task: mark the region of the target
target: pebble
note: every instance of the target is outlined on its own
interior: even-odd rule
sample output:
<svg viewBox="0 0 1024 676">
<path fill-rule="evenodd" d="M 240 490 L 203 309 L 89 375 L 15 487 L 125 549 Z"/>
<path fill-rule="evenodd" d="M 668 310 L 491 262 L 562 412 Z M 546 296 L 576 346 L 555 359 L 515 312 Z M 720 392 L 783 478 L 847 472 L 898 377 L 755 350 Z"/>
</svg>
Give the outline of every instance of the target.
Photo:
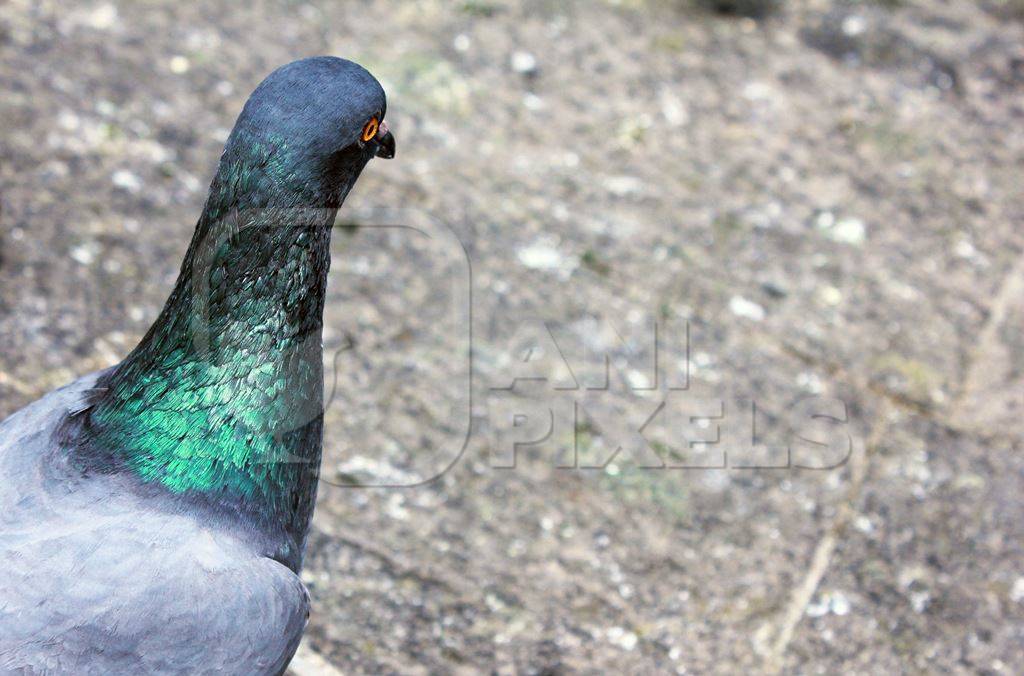
<svg viewBox="0 0 1024 676">
<path fill-rule="evenodd" d="M 190 62 L 185 56 L 179 55 L 175 55 L 169 60 L 168 65 L 171 72 L 175 74 L 185 74 L 190 68 Z"/>
<path fill-rule="evenodd" d="M 975 258 L 977 254 L 977 250 L 971 241 L 965 238 L 957 241 L 953 248 L 954 255 L 964 259 L 970 260 Z"/>
<path fill-rule="evenodd" d="M 79 117 L 72 111 L 65 109 L 58 114 L 57 121 L 58 126 L 66 131 L 72 132 L 78 130 L 81 124 Z"/>
<path fill-rule="evenodd" d="M 1024 602 L 1024 577 L 1019 577 L 1015 580 L 1010 593 L 1010 597 L 1014 602 L 1019 603 Z"/>
<path fill-rule="evenodd" d="M 812 394 L 819 394 L 824 390 L 824 385 L 820 377 L 816 374 L 812 372 L 801 372 L 797 377 L 797 384 L 799 385 Z"/>
<path fill-rule="evenodd" d="M 867 28 L 867 22 L 863 16 L 853 14 L 844 18 L 841 24 L 842 31 L 846 36 L 853 37 L 859 36 L 865 32 Z"/>
<path fill-rule="evenodd" d="M 636 647 L 638 640 L 638 636 L 633 632 L 617 626 L 607 629 L 607 637 L 612 644 L 627 651 L 631 651 Z"/>
<path fill-rule="evenodd" d="M 404 507 L 405 499 L 400 493 L 393 493 L 389 498 L 385 504 L 385 511 L 388 516 L 396 520 L 403 521 L 407 520 L 410 514 L 409 510 Z"/>
<path fill-rule="evenodd" d="M 819 296 L 823 303 L 830 306 L 837 306 L 842 302 L 843 298 L 841 291 L 837 288 L 833 286 L 824 286 L 819 291 Z"/>
<path fill-rule="evenodd" d="M 467 52 L 471 47 L 472 42 L 469 36 L 462 34 L 458 34 L 453 41 L 453 46 L 456 51 L 461 52 Z"/>
<path fill-rule="evenodd" d="M 98 114 L 104 117 L 113 117 L 118 111 L 117 105 L 108 100 L 98 100 L 95 105 L 95 109 Z"/>
<path fill-rule="evenodd" d="M 805 612 L 807 616 L 812 618 L 821 617 L 829 613 L 839 616 L 845 616 L 850 612 L 851 608 L 850 602 L 843 592 L 836 591 L 823 593 L 817 601 L 808 605 Z"/>
<path fill-rule="evenodd" d="M 866 235 L 866 227 L 864 222 L 857 218 L 843 218 L 837 222 L 830 232 L 831 238 L 836 241 L 853 245 L 860 245 L 864 242 Z"/>
<path fill-rule="evenodd" d="M 639 194 L 642 190 L 644 186 L 644 182 L 639 177 L 624 175 L 607 177 L 604 182 L 604 188 L 613 195 L 619 197 L 633 196 Z"/>
<path fill-rule="evenodd" d="M 524 51 L 516 51 L 511 55 L 510 63 L 513 71 L 521 75 L 529 77 L 536 75 L 539 69 L 536 57 L 531 53 Z"/>
<path fill-rule="evenodd" d="M 660 96 L 660 101 L 662 110 L 662 114 L 669 125 L 675 127 L 680 127 L 685 125 L 690 121 L 690 116 L 687 109 L 682 101 L 674 93 L 667 89 L 662 89 Z"/>
<path fill-rule="evenodd" d="M 921 614 L 926 610 L 931 600 L 931 594 L 925 590 L 911 593 L 909 597 L 912 608 L 916 613 Z"/>
<path fill-rule="evenodd" d="M 86 16 L 85 21 L 86 25 L 97 30 L 108 30 L 116 23 L 118 15 L 117 8 L 111 4 L 101 4 Z"/>
<path fill-rule="evenodd" d="M 858 515 L 853 522 L 854 527 L 861 533 L 869 534 L 874 531 L 874 526 L 870 518 L 864 515 Z"/>
<path fill-rule="evenodd" d="M 69 253 L 72 259 L 83 265 L 90 265 L 95 259 L 97 251 L 94 243 L 86 243 L 72 248 Z"/>
<path fill-rule="evenodd" d="M 788 291 L 784 285 L 773 281 L 767 281 L 761 284 L 762 290 L 774 299 L 780 299 L 784 298 L 788 295 Z"/>
<path fill-rule="evenodd" d="M 734 315 L 755 321 L 762 321 L 765 317 L 765 309 L 760 305 L 741 296 L 733 296 L 729 303 L 729 308 Z"/>
<path fill-rule="evenodd" d="M 522 264 L 530 269 L 558 271 L 564 272 L 569 268 L 574 268 L 567 259 L 556 247 L 552 242 L 539 240 L 517 251 L 517 257 Z"/>
<path fill-rule="evenodd" d="M 523 104 L 526 109 L 532 112 L 538 112 L 543 110 L 546 108 L 546 104 L 543 99 L 535 94 L 528 92 L 523 96 Z"/>
<path fill-rule="evenodd" d="M 831 211 L 822 211 L 816 217 L 814 222 L 816 227 L 826 233 L 832 240 L 853 245 L 861 245 L 866 237 L 866 226 L 863 220 L 853 217 L 846 217 L 838 220 Z"/>
<path fill-rule="evenodd" d="M 112 176 L 112 182 L 117 187 L 132 193 L 138 192 L 143 186 L 142 180 L 135 174 L 127 170 L 117 170 Z"/>
<path fill-rule="evenodd" d="M 830 609 L 832 613 L 838 616 L 845 616 L 850 612 L 851 604 L 845 595 L 840 592 L 834 592 L 830 601 Z"/>
<path fill-rule="evenodd" d="M 764 82 L 754 81 L 746 84 L 742 91 L 742 95 L 747 99 L 751 101 L 763 101 L 770 100 L 773 96 L 773 91 L 770 85 Z"/>
</svg>

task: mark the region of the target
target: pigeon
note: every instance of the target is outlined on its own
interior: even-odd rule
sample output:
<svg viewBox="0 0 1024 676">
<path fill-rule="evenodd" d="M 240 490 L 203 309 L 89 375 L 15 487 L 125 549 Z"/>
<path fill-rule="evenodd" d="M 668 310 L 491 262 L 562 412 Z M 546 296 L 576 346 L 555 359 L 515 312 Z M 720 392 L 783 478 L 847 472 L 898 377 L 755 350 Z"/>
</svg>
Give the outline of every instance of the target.
<svg viewBox="0 0 1024 676">
<path fill-rule="evenodd" d="M 337 211 L 371 158 L 395 156 L 395 139 L 385 122 L 386 98 L 381 84 L 361 65 L 337 57 L 313 57 L 282 66 L 269 75 L 249 97 L 230 134 L 173 291 L 152 327 L 123 362 L 49 393 L 0 423 L 0 674 L 282 674 L 294 655 L 308 619 L 311 600 L 299 576 L 315 501 L 321 456 L 323 384 L 321 335 L 331 229 Z"/>
</svg>

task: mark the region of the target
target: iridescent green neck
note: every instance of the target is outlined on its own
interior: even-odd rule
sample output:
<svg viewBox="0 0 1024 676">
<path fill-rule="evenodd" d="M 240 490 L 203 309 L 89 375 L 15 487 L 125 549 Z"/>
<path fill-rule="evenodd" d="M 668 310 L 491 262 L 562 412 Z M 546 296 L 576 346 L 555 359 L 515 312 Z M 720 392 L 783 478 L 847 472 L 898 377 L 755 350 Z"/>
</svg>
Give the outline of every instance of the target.
<svg viewBox="0 0 1024 676">
<path fill-rule="evenodd" d="M 322 315 L 329 260 L 330 228 L 339 203 L 358 171 L 334 194 L 298 189 L 296 174 L 287 174 L 288 188 L 267 185 L 276 175 L 252 173 L 274 164 L 248 153 L 238 160 L 225 155 L 172 294 L 158 320 L 134 352 L 105 379 L 88 419 L 89 445 L 148 483 L 156 483 L 177 494 L 193 494 L 256 511 L 287 531 L 304 535 L 312 510 L 321 452 L 323 379 L 321 349 Z"/>
</svg>

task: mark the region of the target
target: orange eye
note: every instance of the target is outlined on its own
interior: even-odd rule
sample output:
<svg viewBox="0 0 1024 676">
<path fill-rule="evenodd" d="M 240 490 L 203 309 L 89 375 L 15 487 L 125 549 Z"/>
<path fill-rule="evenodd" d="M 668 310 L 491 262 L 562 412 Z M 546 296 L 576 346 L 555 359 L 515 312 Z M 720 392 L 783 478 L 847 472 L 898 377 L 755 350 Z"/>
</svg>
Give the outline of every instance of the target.
<svg viewBox="0 0 1024 676">
<path fill-rule="evenodd" d="M 362 142 L 368 142 L 376 137 L 379 127 L 379 122 L 377 118 L 373 117 L 365 125 L 362 132 Z"/>
</svg>

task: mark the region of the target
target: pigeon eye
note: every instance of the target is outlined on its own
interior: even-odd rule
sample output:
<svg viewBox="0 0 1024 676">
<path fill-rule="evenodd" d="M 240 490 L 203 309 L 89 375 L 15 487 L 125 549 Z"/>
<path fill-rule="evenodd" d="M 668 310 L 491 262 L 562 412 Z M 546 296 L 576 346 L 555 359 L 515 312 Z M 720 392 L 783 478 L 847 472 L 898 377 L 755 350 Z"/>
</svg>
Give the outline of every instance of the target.
<svg viewBox="0 0 1024 676">
<path fill-rule="evenodd" d="M 362 132 L 362 142 L 368 142 L 376 137 L 379 127 L 379 122 L 377 118 L 373 117 L 365 125 Z"/>
</svg>

